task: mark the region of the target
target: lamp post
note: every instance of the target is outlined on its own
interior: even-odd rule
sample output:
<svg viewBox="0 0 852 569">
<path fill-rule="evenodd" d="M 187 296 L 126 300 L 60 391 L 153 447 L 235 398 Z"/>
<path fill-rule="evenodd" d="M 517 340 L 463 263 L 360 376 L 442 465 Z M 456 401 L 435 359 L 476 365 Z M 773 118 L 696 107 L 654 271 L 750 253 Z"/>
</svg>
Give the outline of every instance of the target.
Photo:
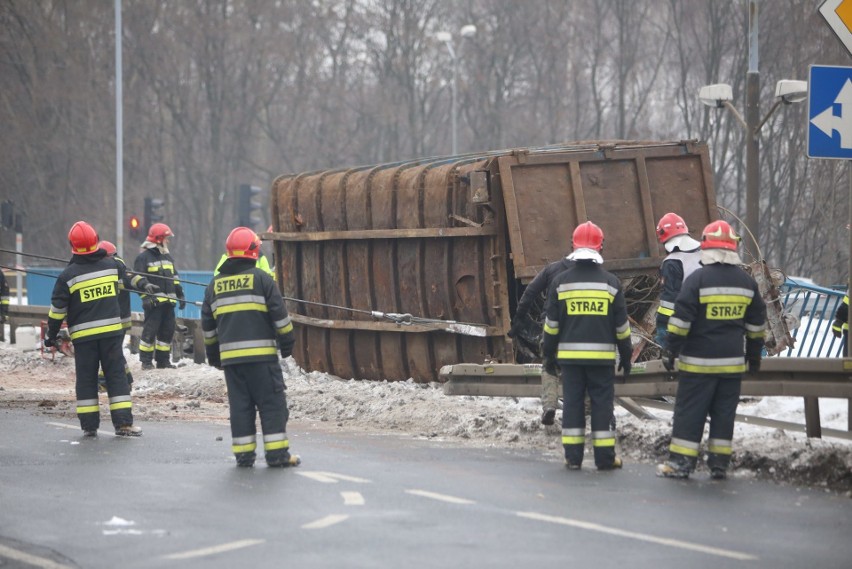
<svg viewBox="0 0 852 569">
<path fill-rule="evenodd" d="M 454 47 L 453 36 L 450 32 L 444 31 L 440 31 L 435 34 L 435 38 L 446 45 L 451 58 L 452 66 L 451 91 L 451 125 L 452 155 L 458 154 L 457 137 L 457 86 L 458 64 L 458 58 Z M 474 36 L 477 30 L 476 26 L 469 24 L 462 27 L 459 32 L 462 38 L 468 38 Z"/>
<path fill-rule="evenodd" d="M 732 90 L 730 85 L 720 84 L 704 86 L 699 91 L 699 99 L 705 105 L 718 108 L 725 107 L 731 111 L 745 130 L 746 174 L 746 224 L 754 239 L 747 235 L 746 247 L 755 257 L 759 259 L 757 243 L 760 231 L 759 198 L 760 173 L 759 166 L 759 131 L 780 104 L 798 103 L 806 99 L 808 90 L 807 81 L 781 80 L 776 85 L 776 101 L 762 120 L 760 120 L 759 96 L 760 90 L 760 78 L 758 68 L 758 0 L 749 0 L 748 38 L 749 60 L 746 78 L 746 113 L 745 120 L 732 104 Z"/>
</svg>

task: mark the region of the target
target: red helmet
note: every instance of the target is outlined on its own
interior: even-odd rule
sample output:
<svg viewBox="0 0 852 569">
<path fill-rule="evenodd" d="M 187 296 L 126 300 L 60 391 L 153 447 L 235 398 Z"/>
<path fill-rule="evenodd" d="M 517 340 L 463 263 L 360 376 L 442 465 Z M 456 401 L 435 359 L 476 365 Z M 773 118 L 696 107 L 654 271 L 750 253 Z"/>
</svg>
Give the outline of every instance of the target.
<svg viewBox="0 0 852 569">
<path fill-rule="evenodd" d="M 91 254 L 97 251 L 99 239 L 96 231 L 91 225 L 83 221 L 77 221 L 71 228 L 68 234 L 68 239 L 71 246 L 72 253 L 78 255 L 86 255 Z"/>
<path fill-rule="evenodd" d="M 601 251 L 604 238 L 603 232 L 597 225 L 590 221 L 588 221 L 577 226 L 573 233 L 573 249 L 584 248 L 592 249 L 596 251 Z"/>
<path fill-rule="evenodd" d="M 163 223 L 155 223 L 150 228 L 146 240 L 153 243 L 162 244 L 166 238 L 174 235 L 169 226 Z"/>
<path fill-rule="evenodd" d="M 666 213 L 659 221 L 656 228 L 658 239 L 660 243 L 664 243 L 673 237 L 688 233 L 688 229 L 682 217 L 674 213 Z"/>
<path fill-rule="evenodd" d="M 724 249 L 736 251 L 740 240 L 728 223 L 722 220 L 718 220 L 710 223 L 703 229 L 702 236 L 701 249 Z"/>
<path fill-rule="evenodd" d="M 115 245 L 111 242 L 104 240 L 98 244 L 98 248 L 103 249 L 107 252 L 108 255 L 115 255 L 117 252 Z"/>
<path fill-rule="evenodd" d="M 247 258 L 257 260 L 259 256 L 261 241 L 254 231 L 246 227 L 237 227 L 231 231 L 226 240 L 226 249 L 228 258 Z"/>
</svg>

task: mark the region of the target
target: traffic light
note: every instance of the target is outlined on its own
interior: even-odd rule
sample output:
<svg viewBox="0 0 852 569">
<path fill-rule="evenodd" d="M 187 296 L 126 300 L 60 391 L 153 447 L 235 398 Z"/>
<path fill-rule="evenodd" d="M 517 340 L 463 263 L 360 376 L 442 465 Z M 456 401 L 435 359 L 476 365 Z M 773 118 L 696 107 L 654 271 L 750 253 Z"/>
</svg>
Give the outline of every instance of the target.
<svg viewBox="0 0 852 569">
<path fill-rule="evenodd" d="M 258 224 L 262 222 L 262 215 L 260 211 L 263 206 L 252 199 L 261 192 L 261 188 L 245 184 L 241 184 L 238 189 L 238 225 L 252 229 L 255 229 Z"/>
<path fill-rule="evenodd" d="M 142 232 L 141 223 L 138 217 L 134 215 L 129 218 L 129 236 L 136 240 L 143 238 Z"/>
<path fill-rule="evenodd" d="M 144 223 L 143 230 L 148 231 L 153 224 L 163 221 L 165 215 L 163 210 L 164 208 L 164 200 L 156 198 L 145 197 L 144 218 Z"/>
</svg>

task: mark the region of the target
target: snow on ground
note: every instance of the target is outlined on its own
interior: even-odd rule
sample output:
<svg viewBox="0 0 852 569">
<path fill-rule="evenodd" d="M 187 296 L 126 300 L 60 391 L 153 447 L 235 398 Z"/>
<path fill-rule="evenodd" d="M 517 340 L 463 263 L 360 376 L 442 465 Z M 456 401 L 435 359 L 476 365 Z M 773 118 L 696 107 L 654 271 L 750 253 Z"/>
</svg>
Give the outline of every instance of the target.
<svg viewBox="0 0 852 569">
<path fill-rule="evenodd" d="M 307 433 L 314 426 L 353 431 L 392 432 L 404 436 L 423 437 L 455 444 L 508 448 L 531 448 L 557 463 L 563 461 L 559 427 L 541 426 L 538 398 L 498 398 L 445 395 L 439 384 L 344 380 L 328 374 L 304 371 L 289 357 L 285 372 L 292 433 Z M 732 478 L 768 478 L 783 483 L 820 487 L 852 495 L 852 441 L 837 438 L 807 439 L 804 433 L 737 423 Z M 140 370 L 137 356 L 126 354 L 134 377 L 134 410 L 137 422 L 177 420 L 214 421 L 227 423 L 227 398 L 222 371 L 184 359 L 177 370 Z M 73 360 L 63 356 L 46 360 L 39 351 L 23 352 L 6 344 L 0 344 L 0 408 L 23 407 L 74 419 Z M 671 430 L 671 412 L 650 409 L 659 420 L 640 420 L 617 406 L 619 453 L 629 462 L 657 462 L 666 456 Z M 767 397 L 745 399 L 738 408 L 741 414 L 805 424 L 802 398 Z M 823 428 L 847 430 L 847 400 L 819 399 Z M 700 467 L 697 477 L 706 477 L 706 470 Z M 592 458 L 587 456 L 586 466 L 592 468 Z"/>
</svg>

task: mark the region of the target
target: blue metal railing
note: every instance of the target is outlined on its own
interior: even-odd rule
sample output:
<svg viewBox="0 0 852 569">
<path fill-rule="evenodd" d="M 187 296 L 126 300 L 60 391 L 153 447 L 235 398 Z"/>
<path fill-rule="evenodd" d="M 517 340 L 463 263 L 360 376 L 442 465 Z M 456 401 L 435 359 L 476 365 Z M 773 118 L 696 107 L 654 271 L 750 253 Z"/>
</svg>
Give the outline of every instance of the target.
<svg viewBox="0 0 852 569">
<path fill-rule="evenodd" d="M 781 357 L 842 357 L 843 341 L 834 337 L 831 331 L 831 327 L 836 311 L 843 299 L 844 291 L 820 286 L 788 279 L 781 288 L 782 302 L 785 312 L 793 315 L 798 320 L 799 326 L 789 331 L 796 340 L 795 346 L 780 354 Z"/>
</svg>

